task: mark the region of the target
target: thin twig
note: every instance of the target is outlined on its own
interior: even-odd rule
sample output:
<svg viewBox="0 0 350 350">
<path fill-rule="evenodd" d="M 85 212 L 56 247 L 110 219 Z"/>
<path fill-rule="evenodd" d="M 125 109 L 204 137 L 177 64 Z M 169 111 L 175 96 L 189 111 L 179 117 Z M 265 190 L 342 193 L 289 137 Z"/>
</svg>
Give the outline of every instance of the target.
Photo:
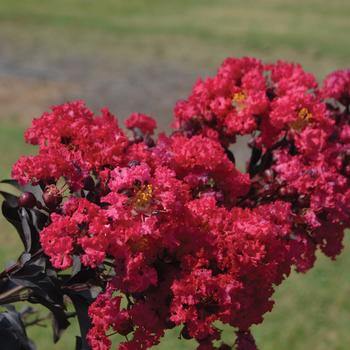
<svg viewBox="0 0 350 350">
<path fill-rule="evenodd" d="M 23 267 L 24 264 L 19 261 L 17 263 L 11 266 L 0 273 L 0 278 L 6 277 L 10 274 L 14 272 L 18 269 Z M 33 260 L 34 259 L 39 256 L 39 255 L 43 253 L 43 249 L 40 249 L 32 255 L 29 261 Z"/>
<path fill-rule="evenodd" d="M 24 323 L 24 326 L 27 327 L 35 325 L 47 327 L 44 325 L 40 325 L 39 323 L 43 321 L 45 321 L 51 318 L 51 314 L 46 315 L 45 317 L 37 318 L 34 320 Z"/>
<path fill-rule="evenodd" d="M 15 295 L 19 293 L 28 287 L 22 286 L 17 286 L 1 294 L 0 295 L 0 304 L 4 304 L 8 303 L 8 300 L 13 298 L 17 299 Z M 19 299 L 18 301 L 22 300 L 23 299 Z M 20 297 L 18 294 L 17 297 Z"/>
</svg>

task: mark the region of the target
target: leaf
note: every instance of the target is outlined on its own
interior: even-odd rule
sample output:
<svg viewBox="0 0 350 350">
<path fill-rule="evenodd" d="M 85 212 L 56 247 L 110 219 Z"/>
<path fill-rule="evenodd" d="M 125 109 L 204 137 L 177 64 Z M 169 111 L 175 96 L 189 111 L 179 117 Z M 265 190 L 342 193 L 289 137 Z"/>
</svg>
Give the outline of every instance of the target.
<svg viewBox="0 0 350 350">
<path fill-rule="evenodd" d="M 18 285 L 6 278 L 2 278 L 4 279 L 0 279 L 0 294 L 6 293 L 7 292 L 11 290 L 17 286 Z"/>
<path fill-rule="evenodd" d="M 225 149 L 225 152 L 229 160 L 234 164 L 236 163 L 235 157 L 233 152 L 231 150 L 227 149 Z"/>
<path fill-rule="evenodd" d="M 11 208 L 18 208 L 18 197 L 13 194 L 9 193 L 5 191 L 0 191 L 0 193 L 4 198 L 5 200 Z"/>
<path fill-rule="evenodd" d="M 41 200 L 43 192 L 40 186 L 38 185 L 34 186 L 30 184 L 24 185 L 23 186 L 19 184 L 16 180 L 12 179 L 5 179 L 1 181 L 0 182 L 1 183 L 8 184 L 16 188 L 22 192 L 29 192 L 33 193 L 37 200 Z"/>
<path fill-rule="evenodd" d="M 39 259 L 28 261 L 25 265 L 15 272 L 9 277 L 10 281 L 17 285 L 26 287 L 32 291 L 27 301 L 34 303 L 40 303 L 51 311 L 53 315 L 53 323 L 52 321 L 54 343 L 58 341 L 64 329 L 66 329 L 69 325 L 68 318 L 65 312 L 65 308 L 63 294 L 60 284 L 56 274 L 48 273 L 49 269 L 46 269 L 47 263 L 47 258 L 42 256 Z"/>
<path fill-rule="evenodd" d="M 31 258 L 31 254 L 29 253 L 24 253 L 20 256 L 19 260 L 22 265 L 23 265 L 28 262 Z"/>
<path fill-rule="evenodd" d="M 73 277 L 78 274 L 81 270 L 82 265 L 80 260 L 79 256 L 75 255 L 73 257 L 73 264 L 72 268 L 71 277 Z"/>
<path fill-rule="evenodd" d="M 39 234 L 43 229 L 48 219 L 48 216 L 40 211 L 35 209 L 27 209 L 27 211 L 29 215 L 29 219 L 28 221 L 30 225 L 31 235 L 31 245 L 30 252 L 33 253 L 38 250 L 41 249 L 40 239 L 40 235 Z"/>
<path fill-rule="evenodd" d="M 34 209 L 30 209 L 14 207 L 10 205 L 7 200 L 2 203 L 2 212 L 4 216 L 16 229 L 24 246 L 25 252 L 29 252 L 32 253 L 40 249 L 39 233 L 44 227 L 48 217 L 43 213 L 38 210 Z"/>
<path fill-rule="evenodd" d="M 63 305 L 63 294 L 60 288 L 58 281 L 56 281 L 48 275 L 46 274 L 45 267 L 40 266 L 40 260 L 38 264 L 31 262 L 27 263 L 21 268 L 17 271 L 11 274 L 9 278 L 12 282 L 20 286 L 23 286 L 31 289 L 35 297 L 41 298 L 45 300 L 49 303 L 56 305 Z"/>
<path fill-rule="evenodd" d="M 80 291 L 81 292 L 72 291 L 67 293 L 71 299 L 73 303 L 74 307 L 76 311 L 79 323 L 81 335 L 81 343 L 79 343 L 79 348 L 77 344 L 76 349 L 83 350 L 91 350 L 86 338 L 87 333 L 91 327 L 91 322 L 90 318 L 88 314 L 88 309 L 94 299 L 90 290 Z"/>
<path fill-rule="evenodd" d="M 52 308 L 51 311 L 53 315 L 52 325 L 53 333 L 53 339 L 54 343 L 57 343 L 60 338 L 61 337 L 63 332 L 70 324 L 70 323 L 67 316 L 64 311 L 58 308 Z"/>
<path fill-rule="evenodd" d="M 44 306 L 52 312 L 53 318 L 52 326 L 53 330 L 53 340 L 55 344 L 58 340 L 59 340 L 61 336 L 63 331 L 70 325 L 70 323 L 66 314 L 64 310 L 64 306 L 62 306 L 56 305 L 46 301 L 44 298 L 33 296 L 31 296 L 28 300 L 29 302 L 34 303 L 39 303 Z"/>
<path fill-rule="evenodd" d="M 8 184 L 11 185 L 16 188 L 20 190 L 22 190 L 23 187 L 16 181 L 18 180 L 10 179 L 4 179 L 0 181 L 0 183 Z"/>
<path fill-rule="evenodd" d="M 271 166 L 273 162 L 273 156 L 272 151 L 267 151 L 263 156 L 261 160 L 260 168 L 262 168 L 259 170 L 264 170 L 271 167 Z"/>
<path fill-rule="evenodd" d="M 97 276 L 97 271 L 94 269 L 86 267 L 82 267 L 79 272 L 78 272 L 74 274 L 60 276 L 63 277 L 65 286 L 70 286 L 76 284 L 84 283 L 88 283 L 90 281 L 95 281 Z"/>
<path fill-rule="evenodd" d="M 15 208 L 11 207 L 7 201 L 2 202 L 2 211 L 3 215 L 16 229 L 24 246 L 26 252 L 28 252 L 28 249 L 27 240 L 23 230 L 22 223 L 19 213 L 18 208 Z"/>
<path fill-rule="evenodd" d="M 11 350 L 35 350 L 35 346 L 30 339 L 28 339 L 24 326 L 19 313 L 15 309 L 13 306 L 9 305 L 6 311 L 0 314 L 0 343 L 2 349 Z"/>
<path fill-rule="evenodd" d="M 262 150 L 260 148 L 254 147 L 252 149 L 251 156 L 248 168 L 248 171 L 250 175 L 255 175 L 257 172 L 257 163 L 258 163 L 260 159 L 262 154 Z"/>
<path fill-rule="evenodd" d="M 28 213 L 26 209 L 24 208 L 19 208 L 19 210 L 18 210 L 24 236 L 26 244 L 25 245 L 25 250 L 26 252 L 30 252 L 31 251 L 32 243 L 32 232 L 30 224 L 30 218 Z"/>
<path fill-rule="evenodd" d="M 75 350 L 83 350 L 82 343 L 82 338 L 78 336 L 76 336 L 76 343 Z"/>
</svg>

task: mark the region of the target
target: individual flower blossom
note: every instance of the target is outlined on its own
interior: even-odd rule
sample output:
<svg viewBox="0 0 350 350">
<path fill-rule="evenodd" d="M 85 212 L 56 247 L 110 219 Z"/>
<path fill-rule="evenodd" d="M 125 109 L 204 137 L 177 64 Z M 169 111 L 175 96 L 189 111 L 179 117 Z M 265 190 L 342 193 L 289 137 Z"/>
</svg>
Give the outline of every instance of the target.
<svg viewBox="0 0 350 350">
<path fill-rule="evenodd" d="M 111 180 L 110 178 L 109 185 L 110 189 L 116 192 L 125 189 L 133 187 L 136 182 L 143 183 L 148 182 L 151 176 L 150 172 L 151 170 L 146 163 L 142 163 L 138 164 L 136 162 L 135 166 L 127 167 L 116 167 L 110 174 Z"/>
<path fill-rule="evenodd" d="M 297 91 L 301 93 L 309 92 L 317 89 L 317 84 L 315 76 L 311 73 L 305 72 L 300 64 L 291 63 L 282 61 L 278 61 L 273 64 L 268 64 L 265 69 L 270 73 L 270 83 L 274 94 L 279 97 L 287 95 L 291 91 Z"/>
<path fill-rule="evenodd" d="M 34 120 L 32 126 L 25 134 L 26 141 L 34 145 L 39 145 L 39 152 L 38 156 L 22 157 L 13 169 L 12 176 L 23 184 L 30 183 L 37 184 L 41 180 L 46 182 L 50 177 L 57 181 L 61 177 L 65 177 L 74 190 L 82 188 L 84 179 L 90 172 L 99 170 L 103 167 L 117 165 L 128 143 L 115 118 L 107 109 L 103 109 L 101 117 L 95 117 L 91 111 L 86 108 L 83 102 L 77 101 L 52 107 L 52 113 L 44 113 L 41 118 Z"/>
<path fill-rule="evenodd" d="M 41 243 L 46 254 L 50 256 L 52 265 L 57 268 L 61 269 L 65 269 L 71 266 L 73 262 L 72 256 L 73 248 L 74 236 L 76 232 L 76 227 L 75 223 L 70 222 L 70 220 L 64 217 L 62 217 L 56 214 L 52 214 L 51 219 L 53 223 L 41 232 Z"/>
<path fill-rule="evenodd" d="M 246 194 L 249 189 L 250 182 L 248 176 L 238 171 L 233 163 L 228 158 L 219 142 L 204 137 L 199 135 L 188 139 L 184 136 L 176 135 L 170 140 L 172 152 L 169 166 L 173 167 L 178 174 L 183 178 L 186 183 L 190 184 L 192 188 L 192 192 L 195 196 L 208 195 L 214 195 L 219 200 L 231 206 L 236 197 Z M 227 195 L 225 199 L 225 192 Z"/>
<path fill-rule="evenodd" d="M 89 315 L 91 319 L 92 326 L 87 335 L 88 340 L 93 349 L 102 350 L 106 350 L 110 349 L 111 344 L 111 340 L 107 337 L 106 333 L 112 325 L 114 325 L 119 321 L 118 319 L 120 314 L 121 304 L 121 296 L 116 296 L 118 297 L 113 296 L 113 290 L 107 287 L 107 289 L 104 293 L 100 293 L 94 303 L 90 306 L 89 311 Z"/>
<path fill-rule="evenodd" d="M 228 113 L 226 117 L 225 124 L 228 134 L 240 134 L 242 135 L 250 133 L 257 129 L 257 125 L 260 117 L 262 119 L 268 110 L 269 104 L 268 98 L 266 94 L 266 88 L 267 90 L 265 79 L 262 70 L 252 70 L 245 75 L 242 79 L 241 86 L 234 89 L 232 96 L 232 103 L 234 107 L 233 110 Z"/>
<path fill-rule="evenodd" d="M 350 69 L 345 69 L 343 70 L 338 70 L 330 74 L 325 78 L 321 92 L 322 96 L 327 99 L 334 99 L 338 101 L 346 106 L 350 103 Z"/>
<path fill-rule="evenodd" d="M 129 259 L 126 263 L 126 267 L 125 276 L 122 281 L 122 286 L 119 287 L 123 290 L 126 290 L 133 293 L 141 292 L 145 291 L 148 287 L 157 285 L 157 273 L 155 269 L 147 265 L 147 263 L 142 253 L 138 253 Z"/>
<path fill-rule="evenodd" d="M 327 141 L 330 135 L 324 130 L 310 126 L 307 126 L 300 132 L 294 134 L 295 145 L 299 152 L 309 159 L 313 158 L 317 158 L 325 149 L 327 145 Z"/>
<path fill-rule="evenodd" d="M 288 127 L 297 131 L 303 130 L 308 124 L 318 123 L 322 125 L 322 123 L 326 124 L 330 123 L 326 116 L 326 106 L 312 95 L 297 91 L 292 91 L 284 96 L 273 101 L 271 105 L 270 121 L 273 126 L 280 129 Z"/>
<path fill-rule="evenodd" d="M 263 66 L 259 60 L 247 58 L 241 59 L 227 59 L 220 68 L 217 75 L 213 78 L 209 78 L 204 81 L 200 80 L 196 84 L 190 97 L 185 101 L 181 101 L 176 105 L 175 110 L 176 121 L 173 126 L 183 129 L 187 133 L 196 133 L 207 126 L 212 127 L 219 130 L 223 137 L 223 142 L 226 137 L 231 138 L 238 134 L 246 134 L 251 132 L 256 129 L 256 118 L 268 110 L 268 100 L 265 92 L 266 88 L 263 73 Z"/>
<path fill-rule="evenodd" d="M 80 258 L 83 264 L 87 266 L 94 267 L 102 263 L 105 257 L 110 238 L 109 234 L 110 232 L 109 226 L 106 218 L 100 207 L 92 203 L 85 199 L 72 198 L 65 203 L 64 210 L 64 214 L 60 215 L 55 213 L 51 214 L 51 224 L 40 233 L 40 239 L 45 253 L 51 257 L 51 262 L 56 268 L 65 269 L 71 266 L 73 262 L 72 255 L 82 249 Z"/>
<path fill-rule="evenodd" d="M 156 129 L 157 125 L 155 120 L 149 116 L 139 113 L 133 113 L 126 119 L 125 124 L 128 129 L 132 129 L 136 128 L 140 129 L 142 133 L 147 134 L 153 135 L 155 129 Z"/>
</svg>

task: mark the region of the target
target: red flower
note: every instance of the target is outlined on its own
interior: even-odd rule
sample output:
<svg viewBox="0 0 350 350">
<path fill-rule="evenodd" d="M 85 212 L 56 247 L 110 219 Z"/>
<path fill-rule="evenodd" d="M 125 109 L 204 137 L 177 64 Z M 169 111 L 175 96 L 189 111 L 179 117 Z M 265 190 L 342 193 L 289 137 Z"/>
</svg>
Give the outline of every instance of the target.
<svg viewBox="0 0 350 350">
<path fill-rule="evenodd" d="M 220 334 L 215 322 L 219 321 L 238 329 L 235 347 L 240 350 L 254 350 L 256 345 L 249 330 L 252 325 L 262 323 L 264 313 L 272 311 L 274 287 L 287 278 L 293 268 L 305 272 L 313 266 L 318 249 L 333 259 L 341 252 L 344 230 L 350 226 L 350 186 L 349 71 L 337 71 L 326 78 L 323 88 L 319 90 L 314 76 L 304 71 L 300 65 L 281 62 L 265 65 L 255 58 L 226 59 L 214 77 L 198 81 L 187 99 L 176 104 L 174 130 L 170 136 L 161 134 L 155 142 L 151 137 L 156 126 L 155 120 L 142 114 L 131 114 L 125 125 L 135 133 L 130 141 L 118 126 L 117 121 L 106 109 L 98 118 L 79 101 L 56 107 L 33 122 L 33 126 L 26 132 L 26 141 L 39 146 L 39 155 L 20 158 L 13 169 L 13 176 L 22 183 L 32 182 L 55 190 L 59 200 L 50 207 L 44 197 L 40 209 L 50 212 L 50 220 L 40 234 L 42 247 L 56 269 L 69 269 L 76 255 L 85 266 L 95 269 L 102 292 L 88 310 L 93 324 L 88 339 L 93 349 L 106 350 L 112 346 L 107 334 L 116 332 L 129 338 L 118 347 L 123 350 L 144 350 L 158 344 L 166 329 L 181 325 L 181 338 L 197 340 L 199 350 L 216 349 Z M 251 135 L 249 143 L 251 153 L 245 173 L 235 166 L 236 136 Z M 218 349 L 229 349 L 228 344 L 222 344 Z"/>
<path fill-rule="evenodd" d="M 139 113 L 133 113 L 126 119 L 125 124 L 128 129 L 130 129 L 139 128 L 144 134 L 148 134 L 153 135 L 155 129 L 156 129 L 157 125 L 155 120 L 149 116 Z"/>
</svg>

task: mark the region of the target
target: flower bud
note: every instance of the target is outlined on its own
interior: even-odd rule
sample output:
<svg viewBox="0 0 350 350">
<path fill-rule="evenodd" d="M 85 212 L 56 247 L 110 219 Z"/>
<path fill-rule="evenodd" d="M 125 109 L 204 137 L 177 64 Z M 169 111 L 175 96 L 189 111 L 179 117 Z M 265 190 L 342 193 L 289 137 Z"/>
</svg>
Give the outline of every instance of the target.
<svg viewBox="0 0 350 350">
<path fill-rule="evenodd" d="M 51 185 L 47 186 L 44 192 L 42 197 L 45 204 L 49 209 L 55 209 L 62 201 L 62 196 L 60 192 L 56 186 L 54 185 Z"/>
<path fill-rule="evenodd" d="M 31 208 L 35 207 L 37 202 L 35 196 L 30 192 L 23 192 L 20 196 L 18 202 L 19 202 L 19 206 L 27 208 Z"/>
</svg>

